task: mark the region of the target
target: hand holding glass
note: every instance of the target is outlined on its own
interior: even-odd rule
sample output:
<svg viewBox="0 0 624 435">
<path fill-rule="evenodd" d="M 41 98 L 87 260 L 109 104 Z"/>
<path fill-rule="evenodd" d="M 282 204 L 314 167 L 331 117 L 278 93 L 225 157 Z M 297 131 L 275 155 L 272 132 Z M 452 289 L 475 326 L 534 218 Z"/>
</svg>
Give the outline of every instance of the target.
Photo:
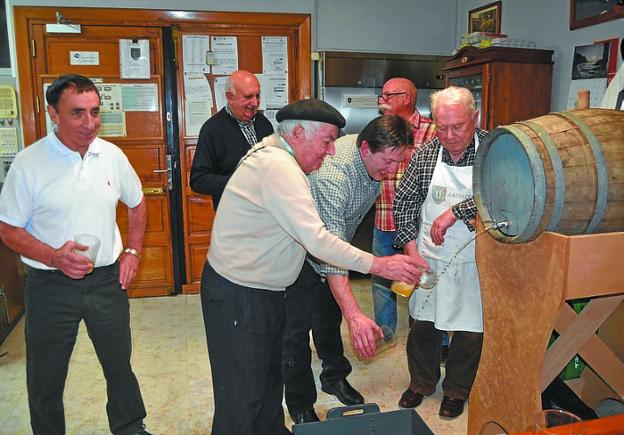
<svg viewBox="0 0 624 435">
<path fill-rule="evenodd" d="M 87 234 L 76 234 L 73 241 L 77 244 L 86 246 L 88 248 L 86 250 L 82 250 L 75 248 L 74 253 L 87 257 L 91 262 L 92 266 L 88 273 L 91 273 L 95 264 L 97 256 L 100 246 L 101 242 L 99 238 L 95 236 Z"/>
<path fill-rule="evenodd" d="M 421 269 L 422 273 L 419 282 L 419 286 L 420 288 L 428 290 L 434 287 L 437 283 L 437 276 L 435 272 L 423 269 Z M 415 288 L 415 285 L 398 281 L 394 281 L 391 286 L 391 291 L 403 297 L 410 297 L 413 292 Z"/>
<path fill-rule="evenodd" d="M 396 336 L 393 330 L 389 326 L 385 325 L 381 325 L 382 336 L 376 335 L 375 345 L 376 349 L 375 355 L 377 355 L 384 351 L 396 346 L 397 342 Z"/>
</svg>

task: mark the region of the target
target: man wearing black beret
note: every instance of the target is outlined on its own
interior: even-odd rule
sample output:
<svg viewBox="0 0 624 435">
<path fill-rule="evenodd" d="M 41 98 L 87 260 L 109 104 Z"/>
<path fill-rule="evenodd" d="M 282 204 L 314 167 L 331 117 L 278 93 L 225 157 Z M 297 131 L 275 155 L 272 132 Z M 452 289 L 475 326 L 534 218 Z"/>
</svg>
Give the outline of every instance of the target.
<svg viewBox="0 0 624 435">
<path fill-rule="evenodd" d="M 281 402 L 283 389 L 281 370 L 283 332 L 286 314 L 285 289 L 296 280 L 305 259 L 306 252 L 327 263 L 365 273 L 377 274 L 392 279 L 417 282 L 419 262 L 402 255 L 378 258 L 354 247 L 327 231 L 317 212 L 306 175 L 320 167 L 325 156 L 335 154 L 334 142 L 345 120 L 334 108 L 319 100 L 301 100 L 285 107 L 277 114 L 278 132 L 265 138 L 244 157 L 225 188 L 213 225 L 211 243 L 202 277 L 201 288 L 202 307 L 212 374 L 215 409 L 212 430 L 212 435 L 287 434 Z M 381 335 L 380 329 L 369 319 L 352 336 L 355 349 L 365 357 L 374 354 L 374 338 Z M 359 309 L 351 292 L 339 296 L 347 310 Z"/>
<path fill-rule="evenodd" d="M 313 373 L 310 365 L 311 357 L 309 334 L 311 329 L 318 356 L 322 359 L 321 386 L 322 390 L 337 397 L 345 406 L 365 403 L 362 395 L 350 385 L 346 378 L 352 370 L 351 364 L 345 356 L 341 334 L 342 311 L 352 336 L 357 334 L 357 329 L 374 322 L 366 317 L 357 306 L 343 296 L 352 294 L 347 270 L 309 256 L 296 282 L 287 289 L 287 316 L 283 349 L 283 370 L 286 405 L 295 424 L 319 421 L 313 407 L 317 397 Z M 413 134 L 407 122 L 397 115 L 377 117 L 367 124 L 359 135 L 346 135 L 335 142 L 336 153 L 333 157 L 325 160 L 321 168 L 308 176 L 312 193 L 318 212 L 328 231 L 346 241 L 351 241 L 361 221 L 374 204 L 381 191 L 381 181 L 394 176 L 400 163 L 406 159 L 413 141 Z"/>
</svg>

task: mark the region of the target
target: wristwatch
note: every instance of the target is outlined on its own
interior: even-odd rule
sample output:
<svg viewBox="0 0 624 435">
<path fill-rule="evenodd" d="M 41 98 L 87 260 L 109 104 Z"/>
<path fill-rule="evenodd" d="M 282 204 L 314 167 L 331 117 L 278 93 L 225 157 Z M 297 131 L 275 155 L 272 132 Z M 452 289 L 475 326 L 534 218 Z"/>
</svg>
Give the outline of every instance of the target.
<svg viewBox="0 0 624 435">
<path fill-rule="evenodd" d="M 135 256 L 140 262 L 141 258 L 141 257 L 138 251 L 134 249 L 130 248 L 126 248 L 122 251 L 125 253 L 127 253 Z"/>
</svg>

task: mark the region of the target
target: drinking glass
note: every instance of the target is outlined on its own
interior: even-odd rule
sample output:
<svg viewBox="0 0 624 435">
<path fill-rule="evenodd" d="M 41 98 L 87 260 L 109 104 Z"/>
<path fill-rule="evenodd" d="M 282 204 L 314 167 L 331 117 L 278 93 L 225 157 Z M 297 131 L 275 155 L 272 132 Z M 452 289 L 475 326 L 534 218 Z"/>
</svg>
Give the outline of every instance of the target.
<svg viewBox="0 0 624 435">
<path fill-rule="evenodd" d="M 93 235 L 87 234 L 77 234 L 74 238 L 74 242 L 81 245 L 87 246 L 87 250 L 81 250 L 74 248 L 74 253 L 87 257 L 91 262 L 92 266 L 88 273 L 92 272 L 94 266 L 96 261 L 97 256 L 100 246 L 101 242 L 99 238 Z"/>
<path fill-rule="evenodd" d="M 584 428 L 584 424 L 579 417 L 567 411 L 556 409 L 546 409 L 537 414 L 533 430 L 533 434 L 550 435 L 550 434 L 565 435 L 583 435 L 585 431 Z"/>
<path fill-rule="evenodd" d="M 389 326 L 385 325 L 381 325 L 380 327 L 382 331 L 382 336 L 377 336 L 375 342 L 376 349 L 375 356 L 397 345 L 397 339 L 395 334 L 393 330 Z"/>
<path fill-rule="evenodd" d="M 437 274 L 433 271 L 426 270 L 421 268 L 422 273 L 419 282 L 419 287 L 423 289 L 428 290 L 432 289 L 437 283 Z M 403 297 L 409 298 L 415 289 L 415 285 L 399 281 L 394 281 L 390 288 L 393 292 Z"/>
</svg>

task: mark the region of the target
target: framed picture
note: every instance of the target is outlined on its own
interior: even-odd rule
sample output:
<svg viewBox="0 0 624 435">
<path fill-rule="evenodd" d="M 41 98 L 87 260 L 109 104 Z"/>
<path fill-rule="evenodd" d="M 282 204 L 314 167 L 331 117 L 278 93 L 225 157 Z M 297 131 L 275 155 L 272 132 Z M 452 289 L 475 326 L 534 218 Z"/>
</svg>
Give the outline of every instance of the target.
<svg viewBox="0 0 624 435">
<path fill-rule="evenodd" d="M 570 0 L 570 21 L 569 19 L 570 30 L 589 26 L 624 17 L 624 0 L 601 1 L 593 0 Z"/>
<path fill-rule="evenodd" d="M 473 9 L 468 12 L 468 33 L 477 32 L 496 33 L 500 33 L 501 29 L 501 23 L 502 1 L 497 1 L 481 7 Z"/>
<path fill-rule="evenodd" d="M 579 46 L 575 46 L 572 69 L 572 80 L 584 79 L 607 78 L 607 66 L 609 58 L 609 43 L 599 43 L 590 45 Z"/>
</svg>

